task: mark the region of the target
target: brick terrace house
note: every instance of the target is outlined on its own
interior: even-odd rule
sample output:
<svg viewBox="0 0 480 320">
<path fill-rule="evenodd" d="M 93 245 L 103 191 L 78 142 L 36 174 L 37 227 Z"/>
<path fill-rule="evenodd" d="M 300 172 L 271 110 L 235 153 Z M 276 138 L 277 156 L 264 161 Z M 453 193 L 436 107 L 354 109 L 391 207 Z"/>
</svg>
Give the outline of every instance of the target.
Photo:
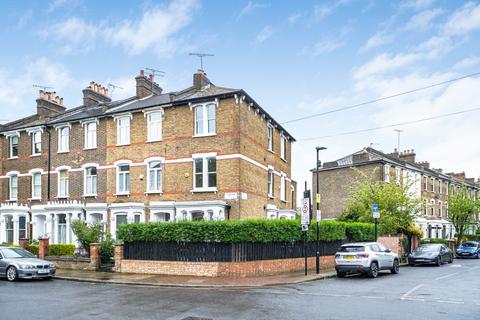
<svg viewBox="0 0 480 320">
<path fill-rule="evenodd" d="M 415 224 L 424 231 L 424 236 L 430 238 L 442 238 L 451 239 L 455 232 L 453 225 L 448 220 L 448 192 L 455 192 L 462 186 L 466 187 L 472 197 L 477 198 L 480 187 L 473 178 L 466 178 L 464 173 L 445 173 L 440 169 L 431 169 L 429 162 L 416 162 L 414 150 L 409 150 L 399 153 L 396 149 L 393 153 L 387 154 L 371 148 L 364 149 L 332 162 L 326 162 L 320 170 L 320 180 L 321 208 L 323 216 L 327 219 L 334 219 L 344 212 L 354 182 L 359 179 L 359 175 L 351 168 L 355 168 L 379 181 L 387 183 L 396 183 L 402 185 L 410 185 L 409 192 L 419 199 L 421 203 L 415 219 Z M 316 190 L 316 169 L 313 169 L 313 190 Z M 478 214 L 476 219 L 480 220 L 480 216 Z"/>
<path fill-rule="evenodd" d="M 296 184 L 291 177 L 291 146 L 295 139 L 244 91 L 216 86 L 210 82 L 203 70 L 198 70 L 193 77 L 193 86 L 180 91 L 164 93 L 151 76 L 147 77 L 142 70 L 136 78 L 136 96 L 120 101 L 110 101 L 107 88 L 92 82 L 83 92 L 83 105 L 67 110 L 55 92 L 40 92 L 36 114 L 1 126 L 0 202 L 0 242 L 15 243 L 22 238 L 36 239 L 41 236 L 48 235 L 53 243 L 72 243 L 76 240 L 70 228 L 71 221 L 77 219 L 100 223 L 115 237 L 117 226 L 124 223 L 166 221 L 242 219 L 251 218 L 294 218 Z"/>
</svg>

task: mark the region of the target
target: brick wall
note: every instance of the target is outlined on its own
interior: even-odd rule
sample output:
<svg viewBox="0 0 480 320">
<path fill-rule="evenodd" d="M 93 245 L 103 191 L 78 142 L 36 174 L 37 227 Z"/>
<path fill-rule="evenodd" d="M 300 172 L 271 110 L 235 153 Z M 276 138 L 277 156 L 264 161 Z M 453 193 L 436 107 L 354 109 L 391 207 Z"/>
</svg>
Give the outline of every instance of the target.
<svg viewBox="0 0 480 320">
<path fill-rule="evenodd" d="M 183 275 L 194 276 L 217 277 L 244 277 L 268 275 L 304 270 L 304 258 L 296 258 L 294 259 L 263 260 L 244 262 L 196 262 L 162 261 L 138 260 L 121 260 L 121 272 L 128 273 L 160 274 L 163 275 Z M 334 266 L 334 256 L 325 256 L 320 259 L 321 265 L 321 270 L 331 270 Z M 309 269 L 315 269 L 315 257 L 308 257 L 308 264 Z"/>
<path fill-rule="evenodd" d="M 376 240 L 380 243 L 391 250 L 393 251 L 391 252 L 397 253 L 400 258 L 404 255 L 404 248 L 402 244 L 402 237 L 400 236 L 389 236 L 387 237 L 380 237 Z"/>
</svg>

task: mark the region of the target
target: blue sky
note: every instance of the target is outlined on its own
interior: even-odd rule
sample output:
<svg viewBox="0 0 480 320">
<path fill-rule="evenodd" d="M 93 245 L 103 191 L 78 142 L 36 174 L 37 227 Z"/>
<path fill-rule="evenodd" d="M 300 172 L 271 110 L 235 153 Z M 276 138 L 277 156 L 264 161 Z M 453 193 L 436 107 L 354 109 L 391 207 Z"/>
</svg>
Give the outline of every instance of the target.
<svg viewBox="0 0 480 320">
<path fill-rule="evenodd" d="M 190 85 L 192 75 L 198 66 L 198 60 L 187 55 L 191 51 L 215 53 L 215 57 L 205 59 L 204 65 L 209 78 L 218 85 L 245 89 L 280 122 L 413 89 L 480 71 L 480 2 L 430 0 L 380 1 L 341 0 L 333 1 L 210 1 L 181 0 L 132 2 L 111 1 L 54 0 L 50 2 L 28 1 L 1 1 L 0 32 L 2 40 L 0 71 L 0 90 L 1 120 L 9 120 L 34 113 L 37 91 L 31 84 L 51 86 L 63 97 L 68 108 L 80 105 L 82 97 L 81 91 L 92 80 L 101 83 L 113 83 L 124 88 L 113 93 L 114 99 L 132 95 L 134 91 L 134 77 L 142 67 L 150 67 L 167 72 L 158 82 L 166 90 L 178 90 Z M 302 185 L 315 161 L 314 146 L 321 145 L 329 148 L 322 153 L 322 160 L 331 161 L 369 145 L 387 152 L 396 147 L 397 137 L 392 128 L 353 135 L 302 141 L 302 139 L 385 125 L 479 107 L 477 92 L 480 88 L 480 81 L 477 77 L 343 112 L 284 125 L 299 141 L 294 145 L 293 177 Z M 468 176 L 480 177 L 480 111 L 423 123 L 398 127 L 403 130 L 400 149 L 415 149 L 418 160 L 430 161 L 432 166 L 450 171 L 466 171 Z"/>
</svg>

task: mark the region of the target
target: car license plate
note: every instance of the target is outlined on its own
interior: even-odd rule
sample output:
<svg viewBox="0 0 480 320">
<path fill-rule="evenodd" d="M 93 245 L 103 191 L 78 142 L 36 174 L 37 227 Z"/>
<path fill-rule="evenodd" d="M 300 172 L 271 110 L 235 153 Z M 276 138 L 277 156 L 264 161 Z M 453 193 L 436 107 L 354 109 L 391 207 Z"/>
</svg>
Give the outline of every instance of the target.
<svg viewBox="0 0 480 320">
<path fill-rule="evenodd" d="M 464 253 L 461 254 L 463 255 L 469 255 L 469 253 L 468 252 L 464 252 Z"/>
<path fill-rule="evenodd" d="M 355 258 L 355 256 L 351 255 L 347 255 L 343 257 L 345 258 L 344 259 L 350 260 Z"/>
<path fill-rule="evenodd" d="M 38 274 L 47 274 L 51 271 L 48 269 L 39 269 L 38 272 Z"/>
</svg>

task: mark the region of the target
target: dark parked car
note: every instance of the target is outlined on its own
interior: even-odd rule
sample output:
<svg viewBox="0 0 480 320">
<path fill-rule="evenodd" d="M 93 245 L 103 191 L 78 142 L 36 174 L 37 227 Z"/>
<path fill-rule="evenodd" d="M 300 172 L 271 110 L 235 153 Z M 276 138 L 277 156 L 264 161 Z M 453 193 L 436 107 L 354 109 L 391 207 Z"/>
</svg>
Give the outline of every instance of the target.
<svg viewBox="0 0 480 320">
<path fill-rule="evenodd" d="M 434 264 L 439 266 L 446 262 L 451 263 L 453 262 L 453 254 L 451 250 L 446 246 L 442 244 L 423 244 L 413 251 L 408 257 L 408 262 L 411 267 L 418 264 Z"/>
<path fill-rule="evenodd" d="M 55 265 L 48 261 L 39 259 L 34 255 L 24 249 L 16 247 L 0 247 L 0 277 L 6 277 L 10 282 L 22 278 L 26 279 L 39 278 L 43 278 L 50 279 L 55 274 L 56 270 Z"/>
<path fill-rule="evenodd" d="M 480 257 L 480 244 L 479 242 L 471 241 L 470 241 L 462 243 L 457 249 L 456 252 L 456 257 L 459 258 L 474 258 L 479 259 Z"/>
</svg>

